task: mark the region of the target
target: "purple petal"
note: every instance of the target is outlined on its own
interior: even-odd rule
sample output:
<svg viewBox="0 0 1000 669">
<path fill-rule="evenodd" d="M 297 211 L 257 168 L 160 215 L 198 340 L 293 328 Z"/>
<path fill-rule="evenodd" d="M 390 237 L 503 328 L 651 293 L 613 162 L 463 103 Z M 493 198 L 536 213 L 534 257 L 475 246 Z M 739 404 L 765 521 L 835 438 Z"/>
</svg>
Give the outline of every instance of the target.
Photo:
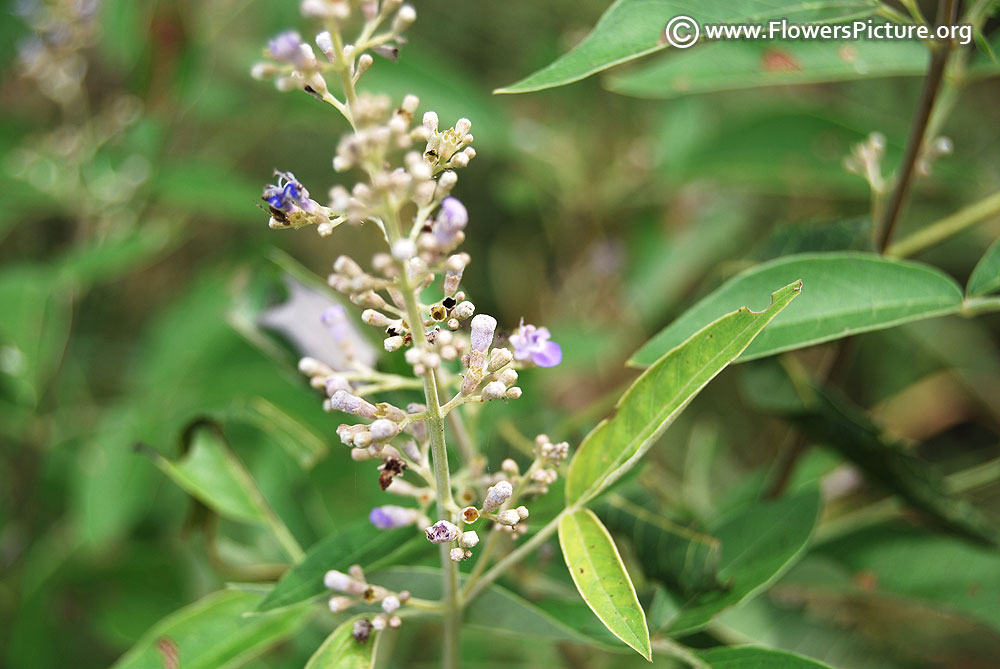
<svg viewBox="0 0 1000 669">
<path fill-rule="evenodd" d="M 551 341 L 547 341 L 531 354 L 533 362 L 540 367 L 552 367 L 561 363 L 562 359 L 562 354 L 561 347 L 555 342 Z"/>
</svg>

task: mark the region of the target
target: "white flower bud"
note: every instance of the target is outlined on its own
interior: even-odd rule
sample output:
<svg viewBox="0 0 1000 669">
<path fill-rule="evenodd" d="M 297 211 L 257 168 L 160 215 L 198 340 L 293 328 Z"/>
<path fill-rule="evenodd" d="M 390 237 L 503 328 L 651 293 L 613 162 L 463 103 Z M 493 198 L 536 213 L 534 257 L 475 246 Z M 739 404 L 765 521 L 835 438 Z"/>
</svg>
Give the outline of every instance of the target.
<svg viewBox="0 0 1000 669">
<path fill-rule="evenodd" d="M 515 369 L 506 369 L 497 379 L 507 388 L 512 386 L 518 381 L 518 375 Z"/>
<path fill-rule="evenodd" d="M 516 461 L 510 458 L 507 458 L 502 461 L 501 466 L 501 470 L 509 475 L 513 476 L 517 476 L 520 472 L 519 467 Z"/>
<path fill-rule="evenodd" d="M 481 394 L 483 401 L 490 401 L 500 399 L 504 397 L 507 391 L 507 387 L 500 381 L 494 381 L 487 384 L 483 389 Z"/>
<path fill-rule="evenodd" d="M 515 509 L 518 515 L 521 520 L 527 519 L 529 516 L 529 512 L 527 508 L 523 506 L 519 506 Z"/>
<path fill-rule="evenodd" d="M 463 136 L 469 133 L 472 124 L 470 120 L 466 118 L 459 118 L 455 125 L 455 129 L 460 136 Z"/>
<path fill-rule="evenodd" d="M 318 34 L 315 40 L 322 53 L 329 59 L 333 60 L 334 50 L 333 43 L 331 35 L 327 30 Z"/>
<path fill-rule="evenodd" d="M 324 585 L 329 589 L 346 593 L 357 594 L 364 589 L 363 585 L 349 575 L 336 570 L 329 570 L 324 576 Z"/>
<path fill-rule="evenodd" d="M 475 307 L 473 303 L 469 301 L 462 301 L 453 309 L 452 313 L 453 317 L 461 321 L 472 317 L 475 312 Z"/>
<path fill-rule="evenodd" d="M 479 542 L 479 537 L 476 531 L 466 531 L 459 537 L 459 545 L 463 548 L 474 548 Z"/>
<path fill-rule="evenodd" d="M 402 238 L 393 243 L 392 248 L 392 255 L 397 260 L 404 261 L 408 260 L 414 256 L 416 252 L 416 247 L 414 242 L 408 238 Z"/>
<path fill-rule="evenodd" d="M 388 327 L 394 322 L 382 313 L 373 309 L 367 309 L 362 312 L 361 318 L 363 323 L 377 327 Z"/>
<path fill-rule="evenodd" d="M 510 482 L 505 480 L 499 482 L 487 490 L 487 494 L 483 504 L 483 512 L 491 512 L 502 506 L 513 495 L 513 489 Z"/>
<path fill-rule="evenodd" d="M 455 562 L 460 562 L 466 558 L 465 550 L 461 548 L 454 548 L 450 550 L 449 555 L 450 559 Z"/>
<path fill-rule="evenodd" d="M 373 57 L 369 53 L 364 53 L 359 57 L 355 77 L 358 78 L 368 70 L 372 65 L 374 61 Z"/>
<path fill-rule="evenodd" d="M 308 357 L 303 357 L 298 364 L 298 368 L 301 373 L 308 376 L 329 376 L 334 374 L 334 370 L 324 363 L 314 358 Z"/>
<path fill-rule="evenodd" d="M 488 369 L 490 372 L 494 372 L 509 364 L 513 359 L 513 354 L 509 349 L 503 348 L 496 348 L 491 351 L 489 360 Z"/>
<path fill-rule="evenodd" d="M 395 35 L 406 30 L 417 19 L 416 10 L 410 5 L 403 5 L 396 14 L 392 23 L 391 30 Z"/>
<path fill-rule="evenodd" d="M 514 400 L 519 399 L 522 395 L 522 388 L 515 386 L 508 389 L 505 394 L 506 399 Z"/>
<path fill-rule="evenodd" d="M 521 517 L 517 510 L 509 509 L 499 513 L 497 516 L 497 522 L 506 526 L 513 526 L 520 522 Z"/>
<path fill-rule="evenodd" d="M 452 166 L 460 168 L 466 167 L 469 163 L 469 159 L 467 155 L 463 153 L 455 153 L 451 158 L 449 162 Z"/>
<path fill-rule="evenodd" d="M 336 410 L 371 419 L 375 419 L 375 406 L 363 399 L 343 390 L 339 390 L 331 396 L 331 407 Z"/>
<path fill-rule="evenodd" d="M 429 111 L 424 114 L 422 121 L 422 125 L 433 131 L 437 130 L 439 123 L 439 119 L 437 114 L 433 111 Z"/>
<path fill-rule="evenodd" d="M 384 348 L 387 352 L 393 352 L 399 350 L 405 343 L 404 337 L 396 335 L 398 336 L 387 337 L 383 342 Z"/>
<path fill-rule="evenodd" d="M 399 432 L 398 425 L 387 419 L 382 418 L 374 421 L 370 426 L 370 431 L 372 439 L 376 441 L 384 441 L 393 437 Z"/>
<path fill-rule="evenodd" d="M 394 595 L 390 595 L 383 599 L 381 605 L 384 612 L 388 614 L 392 614 L 400 608 L 401 604 L 399 598 Z"/>
<path fill-rule="evenodd" d="M 328 603 L 330 611 L 334 613 L 338 613 L 346 610 L 352 606 L 354 602 L 351 598 L 343 596 L 335 596 L 330 598 Z"/>
<path fill-rule="evenodd" d="M 410 114 L 415 113 L 419 105 L 419 99 L 416 95 L 408 94 L 403 99 L 401 106 L 403 110 Z"/>
<path fill-rule="evenodd" d="M 373 630 L 377 631 L 381 631 L 385 629 L 388 625 L 388 618 L 383 615 L 375 615 L 371 620 L 371 626 Z"/>
<path fill-rule="evenodd" d="M 472 350 L 477 352 L 484 353 L 488 350 L 492 342 L 497 325 L 496 319 L 486 314 L 479 314 L 472 319 L 471 326 L 470 340 Z M 461 307 L 461 304 L 455 308 Z"/>
</svg>

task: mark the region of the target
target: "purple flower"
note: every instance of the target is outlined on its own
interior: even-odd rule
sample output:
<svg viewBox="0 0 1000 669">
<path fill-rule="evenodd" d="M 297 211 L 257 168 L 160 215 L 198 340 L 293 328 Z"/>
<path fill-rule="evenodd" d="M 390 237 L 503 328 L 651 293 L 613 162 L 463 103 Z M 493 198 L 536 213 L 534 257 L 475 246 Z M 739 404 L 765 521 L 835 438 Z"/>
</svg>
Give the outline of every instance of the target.
<svg viewBox="0 0 1000 669">
<path fill-rule="evenodd" d="M 438 242 L 444 246 L 452 246 L 458 242 L 457 236 L 466 226 L 468 222 L 467 210 L 461 202 L 452 196 L 443 200 L 432 230 Z"/>
<path fill-rule="evenodd" d="M 425 533 L 429 541 L 433 543 L 449 543 L 458 539 L 461 533 L 457 526 L 445 520 L 440 520 L 432 526 L 425 528 Z"/>
<path fill-rule="evenodd" d="M 369 515 L 370 522 L 376 527 L 380 529 L 393 529 L 406 526 L 414 523 L 417 517 L 417 513 L 415 509 L 408 508 L 392 505 L 381 506 L 372 509 Z"/>
<path fill-rule="evenodd" d="M 334 340 L 341 344 L 350 343 L 351 330 L 345 307 L 338 305 L 334 305 L 324 310 L 320 318 L 322 323 L 329 329 L 330 333 Z"/>
<path fill-rule="evenodd" d="M 273 39 L 269 41 L 268 48 L 272 57 L 279 61 L 284 62 L 297 67 L 305 67 L 308 63 L 303 49 L 302 48 L 303 44 L 300 34 L 294 31 L 287 31 L 280 34 Z"/>
<path fill-rule="evenodd" d="M 293 212 L 297 208 L 310 212 L 316 211 L 318 204 L 309 198 L 309 193 L 295 177 L 291 172 L 284 172 L 276 171 L 275 175 L 279 177 L 277 184 L 270 184 L 265 187 L 262 198 L 274 209 L 289 213 Z"/>
<path fill-rule="evenodd" d="M 523 319 L 518 331 L 510 336 L 510 341 L 514 348 L 514 357 L 518 360 L 525 360 L 530 358 L 535 364 L 541 367 L 552 367 L 560 364 L 562 357 L 561 347 L 556 343 L 550 340 L 551 335 L 547 328 L 524 324 Z"/>
</svg>

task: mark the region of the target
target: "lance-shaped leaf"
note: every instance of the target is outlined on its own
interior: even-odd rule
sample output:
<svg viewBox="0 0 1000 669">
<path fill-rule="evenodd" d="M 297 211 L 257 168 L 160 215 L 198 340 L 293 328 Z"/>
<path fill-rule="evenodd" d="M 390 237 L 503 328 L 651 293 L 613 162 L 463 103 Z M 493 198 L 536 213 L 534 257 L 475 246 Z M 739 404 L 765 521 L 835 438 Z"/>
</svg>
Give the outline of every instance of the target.
<svg viewBox="0 0 1000 669">
<path fill-rule="evenodd" d="M 245 613 L 253 609 L 260 598 L 258 594 L 236 591 L 219 591 L 171 614 L 155 625 L 114 665 L 112 669 L 158 669 L 175 666 L 185 669 L 222 669 L 239 666 L 265 649 L 293 634 L 307 619 L 310 613 L 309 607 L 299 607 L 263 616 L 245 617 Z"/>
<path fill-rule="evenodd" d="M 327 637 L 323 643 L 310 658 L 306 665 L 305 669 L 371 669 L 374 665 L 379 633 L 374 633 L 365 643 L 361 643 L 353 637 L 353 625 L 363 617 L 357 616 L 349 619 L 341 624 Z"/>
<path fill-rule="evenodd" d="M 969 279 L 966 292 L 971 297 L 988 295 L 1000 291 L 1000 238 L 989 247 L 989 248 L 975 267 Z"/>
<path fill-rule="evenodd" d="M 879 7 L 873 0 L 820 0 L 803 4 L 800 0 L 730 0 L 726 2 L 697 2 L 690 0 L 617 0 L 604 13 L 594 28 L 575 48 L 546 67 L 517 83 L 495 92 L 502 93 L 519 93 L 535 91 L 571 83 L 613 66 L 665 48 L 664 32 L 668 21 L 676 16 L 688 16 L 703 25 L 710 23 L 755 22 L 786 18 L 790 23 L 834 22 L 870 15 Z"/>
<path fill-rule="evenodd" d="M 593 497 L 632 468 L 676 417 L 706 384 L 742 353 L 767 324 L 785 308 L 802 289 L 802 281 L 796 281 L 773 293 L 771 305 L 759 313 L 744 307 L 720 318 L 668 352 L 649 369 L 641 375 L 619 401 L 614 415 L 600 423 L 585 439 L 572 460 L 566 484 L 566 499 L 571 504 L 581 503 Z"/>
<path fill-rule="evenodd" d="M 963 295 L 957 283 L 938 269 L 920 263 L 887 259 L 877 255 L 853 252 L 832 252 L 789 256 L 756 266 L 734 277 L 696 304 L 645 344 L 629 361 L 633 366 L 646 367 L 713 320 L 742 304 L 753 304 L 764 291 L 799 278 L 809 289 L 808 299 L 799 300 L 780 315 L 739 359 L 744 361 L 825 342 L 858 333 L 888 328 L 908 322 L 954 313 L 963 307 Z"/>
<path fill-rule="evenodd" d="M 418 538 L 413 542 L 406 542 L 413 534 L 412 528 L 393 530 L 378 530 L 365 520 L 338 531 L 318 542 L 307 551 L 303 560 L 286 572 L 273 589 L 256 608 L 256 612 L 265 612 L 290 606 L 328 592 L 324 586 L 323 577 L 326 572 L 333 569 L 345 571 L 352 565 L 358 564 L 367 569 L 389 566 L 408 552 L 415 545 L 426 545 L 426 541 Z"/>
<path fill-rule="evenodd" d="M 561 516 L 558 528 L 559 540 L 565 561 L 578 591 L 594 613 L 612 633 L 650 661 L 651 657 L 649 633 L 644 612 L 639 602 L 634 588 L 611 536 L 594 513 L 588 509 L 579 509 Z"/>
<path fill-rule="evenodd" d="M 922 76 L 927 70 L 928 49 L 920 41 L 881 41 L 863 40 L 835 43 L 828 41 L 751 41 L 735 40 L 714 42 L 676 54 L 664 54 L 640 69 L 612 77 L 607 87 L 617 93 L 644 98 L 666 99 L 688 94 L 786 84 L 804 84 L 865 78 L 899 76 Z"/>
</svg>

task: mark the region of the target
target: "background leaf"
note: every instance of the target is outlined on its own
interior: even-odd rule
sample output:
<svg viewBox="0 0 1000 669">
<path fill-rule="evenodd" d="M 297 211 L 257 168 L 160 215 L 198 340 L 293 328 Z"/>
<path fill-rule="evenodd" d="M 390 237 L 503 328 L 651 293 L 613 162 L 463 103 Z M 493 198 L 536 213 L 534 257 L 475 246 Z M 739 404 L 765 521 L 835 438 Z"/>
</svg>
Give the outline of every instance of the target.
<svg viewBox="0 0 1000 669">
<path fill-rule="evenodd" d="M 714 669 L 821 669 L 829 666 L 813 660 L 784 651 L 748 646 L 738 647 L 720 647 L 698 652 L 697 655 Z"/>
<path fill-rule="evenodd" d="M 264 526 L 266 521 L 253 492 L 246 486 L 244 469 L 220 433 L 209 426 L 197 426 L 192 429 L 188 451 L 177 461 L 168 460 L 150 448 L 147 452 L 153 457 L 157 467 L 182 488 L 221 516 L 244 522 Z"/>
<path fill-rule="evenodd" d="M 722 543 L 719 577 L 727 586 L 725 590 L 697 595 L 683 604 L 679 613 L 666 627 L 673 635 L 697 629 L 707 623 L 719 612 L 757 594 L 795 561 L 801 555 L 811 536 L 818 519 L 820 508 L 820 497 L 816 490 L 805 490 L 772 502 L 762 502 L 730 514 L 708 528 L 708 532 Z"/>
<path fill-rule="evenodd" d="M 968 296 L 983 296 L 1000 291 L 1000 238 L 991 245 L 975 267 L 969 279 L 966 291 Z"/>
<path fill-rule="evenodd" d="M 664 48 L 664 30 L 669 20 L 678 15 L 690 16 L 700 23 L 755 22 L 784 18 L 792 22 L 832 22 L 869 15 L 876 10 L 875 3 L 865 0 L 824 0 L 805 4 L 793 1 L 738 0 L 722 3 L 692 2 L 688 0 L 617 0 L 602 16 L 590 34 L 572 50 L 541 70 L 512 85 L 496 91 L 502 93 L 524 93 L 572 83 L 602 70 Z"/>
<path fill-rule="evenodd" d="M 782 313 L 746 350 L 739 359 L 745 361 L 844 337 L 856 333 L 887 328 L 904 323 L 955 312 L 962 307 L 962 293 L 955 281 L 936 268 L 914 262 L 885 259 L 877 255 L 848 252 L 832 252 L 789 256 L 754 267 L 734 277 L 689 309 L 634 354 L 629 363 L 645 368 L 706 324 L 742 304 L 754 304 L 763 293 L 795 279 L 802 279 L 804 296 Z"/>
<path fill-rule="evenodd" d="M 651 656 L 649 634 L 644 612 L 636 596 L 635 590 L 614 543 L 607 531 L 593 512 L 587 509 L 579 509 L 561 516 L 558 529 L 560 544 L 567 567 L 580 594 L 591 609 L 610 631 L 648 660 Z"/>
<path fill-rule="evenodd" d="M 800 291 L 802 284 L 795 282 L 773 293 L 771 305 L 762 311 L 754 312 L 744 307 L 713 322 L 667 353 L 639 378 L 621 398 L 612 417 L 601 422 L 585 439 L 572 460 L 566 484 L 566 498 L 571 503 L 591 498 L 630 469 L 701 389 L 744 350 L 770 321 L 787 306 Z"/>
<path fill-rule="evenodd" d="M 182 669 L 222 669 L 238 666 L 263 650 L 289 636 L 304 623 L 310 612 L 309 607 L 300 607 L 264 616 L 244 617 L 260 599 L 258 595 L 235 591 L 221 591 L 212 594 L 172 614 L 153 627 L 114 665 L 114 669 L 163 669 L 166 664 L 164 654 L 175 649 Z"/>
<path fill-rule="evenodd" d="M 723 587 L 717 578 L 721 548 L 719 541 L 715 538 L 676 524 L 618 494 L 610 494 L 594 509 L 606 526 L 617 535 L 625 535 L 630 540 L 637 559 L 640 563 L 646 576 L 669 585 L 687 595 Z"/>
</svg>

